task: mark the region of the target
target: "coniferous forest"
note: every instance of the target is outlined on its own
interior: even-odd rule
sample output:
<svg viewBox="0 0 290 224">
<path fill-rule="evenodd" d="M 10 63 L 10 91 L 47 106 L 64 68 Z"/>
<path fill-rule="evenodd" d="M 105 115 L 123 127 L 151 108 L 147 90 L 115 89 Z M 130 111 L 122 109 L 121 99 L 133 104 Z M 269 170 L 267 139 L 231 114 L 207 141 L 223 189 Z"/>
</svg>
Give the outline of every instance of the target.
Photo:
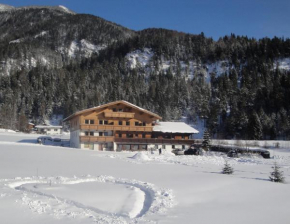
<svg viewBox="0 0 290 224">
<path fill-rule="evenodd" d="M 140 31 L 134 31 L 91 15 L 73 14 L 52 8 L 27 8 L 0 12 L 0 123 L 3 128 L 20 129 L 23 122 L 27 120 L 38 122 L 54 114 L 61 114 L 65 117 L 79 110 L 118 100 L 125 100 L 163 116 L 163 120 L 178 120 L 184 116 L 191 123 L 202 119 L 206 120 L 206 125 L 212 136 L 220 138 L 255 139 L 290 139 L 290 70 L 280 65 L 290 58 L 290 39 L 276 37 L 272 38 L 255 39 L 233 34 L 222 37 L 217 41 L 207 37 L 203 33 L 196 35 L 161 29 L 148 29 Z M 149 48 L 151 56 L 146 65 L 138 64 L 130 67 L 130 53 L 143 51 Z M 213 64 L 218 64 L 226 68 L 222 72 L 217 69 L 208 69 Z"/>
</svg>

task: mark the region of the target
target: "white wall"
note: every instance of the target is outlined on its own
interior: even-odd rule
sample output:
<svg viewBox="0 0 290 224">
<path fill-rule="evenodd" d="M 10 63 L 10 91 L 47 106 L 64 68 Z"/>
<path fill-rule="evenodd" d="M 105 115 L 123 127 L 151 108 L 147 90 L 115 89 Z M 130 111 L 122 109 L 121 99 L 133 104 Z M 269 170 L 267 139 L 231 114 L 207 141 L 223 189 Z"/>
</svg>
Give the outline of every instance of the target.
<svg viewBox="0 0 290 224">
<path fill-rule="evenodd" d="M 70 134 L 70 147 L 76 148 L 80 148 L 80 140 L 79 142 L 80 131 L 78 130 L 74 130 L 76 131 L 71 131 Z"/>
</svg>

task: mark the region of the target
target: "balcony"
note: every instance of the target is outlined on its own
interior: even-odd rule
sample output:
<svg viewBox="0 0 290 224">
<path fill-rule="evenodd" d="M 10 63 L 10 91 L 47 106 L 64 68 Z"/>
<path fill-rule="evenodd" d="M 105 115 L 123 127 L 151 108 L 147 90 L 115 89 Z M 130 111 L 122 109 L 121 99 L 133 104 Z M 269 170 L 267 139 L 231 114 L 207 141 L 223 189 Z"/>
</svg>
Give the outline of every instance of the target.
<svg viewBox="0 0 290 224">
<path fill-rule="evenodd" d="M 80 125 L 80 129 L 83 130 L 103 130 L 120 131 L 130 131 L 147 132 L 151 132 L 153 131 L 153 127 L 139 126 L 134 126 L 112 125 Z"/>
<path fill-rule="evenodd" d="M 118 143 L 136 143 L 153 144 L 173 144 L 171 145 L 179 144 L 184 145 L 182 144 L 187 144 L 189 145 L 194 144 L 195 140 L 191 139 L 186 139 L 188 140 L 182 139 L 164 139 L 144 138 L 140 139 L 136 138 L 115 138 L 115 142 Z"/>
<path fill-rule="evenodd" d="M 113 142 L 114 140 L 114 136 L 80 136 L 80 141 L 83 142 Z"/>
<path fill-rule="evenodd" d="M 106 112 L 104 113 L 105 117 L 112 118 L 134 118 L 134 113 L 124 112 Z"/>
</svg>

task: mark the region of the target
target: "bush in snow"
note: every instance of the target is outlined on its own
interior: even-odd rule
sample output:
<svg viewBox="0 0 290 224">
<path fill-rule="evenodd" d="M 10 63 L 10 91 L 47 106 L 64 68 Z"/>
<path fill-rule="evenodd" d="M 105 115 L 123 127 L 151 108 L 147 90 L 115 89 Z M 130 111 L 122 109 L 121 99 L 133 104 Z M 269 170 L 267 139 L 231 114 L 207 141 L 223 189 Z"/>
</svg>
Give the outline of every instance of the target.
<svg viewBox="0 0 290 224">
<path fill-rule="evenodd" d="M 279 166 L 278 166 L 276 162 L 275 162 L 273 167 L 271 168 L 273 168 L 273 172 L 270 173 L 270 181 L 275 182 L 283 183 L 284 181 L 283 171 L 281 171 Z"/>
<path fill-rule="evenodd" d="M 227 161 L 226 160 L 222 171 L 223 174 L 232 174 L 234 172 L 233 168 L 229 165 Z"/>
</svg>

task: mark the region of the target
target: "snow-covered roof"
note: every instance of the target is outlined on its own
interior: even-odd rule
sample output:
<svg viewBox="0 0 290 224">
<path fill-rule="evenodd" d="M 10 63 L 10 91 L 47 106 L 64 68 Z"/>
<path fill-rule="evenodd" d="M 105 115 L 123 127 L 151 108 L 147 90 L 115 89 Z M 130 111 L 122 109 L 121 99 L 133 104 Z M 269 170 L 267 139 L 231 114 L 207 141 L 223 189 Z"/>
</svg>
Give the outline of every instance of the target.
<svg viewBox="0 0 290 224">
<path fill-rule="evenodd" d="M 154 132 L 172 133 L 190 133 L 194 134 L 195 133 L 199 133 L 199 131 L 195 129 L 183 122 L 160 122 L 154 126 L 153 129 Z"/>
<path fill-rule="evenodd" d="M 42 125 L 38 125 L 34 127 L 42 129 L 43 128 L 50 129 L 58 129 L 63 127 L 61 126 L 48 126 Z"/>
</svg>

